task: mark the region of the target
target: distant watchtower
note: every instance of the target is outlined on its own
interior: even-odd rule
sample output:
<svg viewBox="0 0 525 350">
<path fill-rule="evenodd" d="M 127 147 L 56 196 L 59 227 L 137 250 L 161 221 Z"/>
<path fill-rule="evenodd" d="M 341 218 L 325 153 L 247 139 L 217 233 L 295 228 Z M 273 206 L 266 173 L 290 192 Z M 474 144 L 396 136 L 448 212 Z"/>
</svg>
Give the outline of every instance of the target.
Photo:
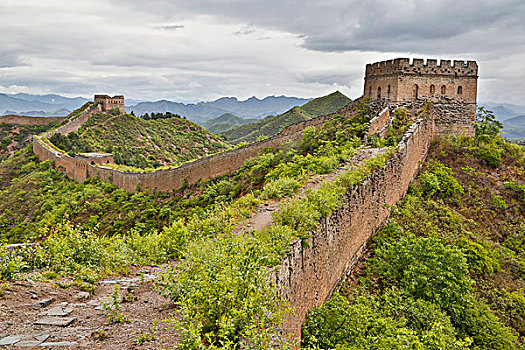
<svg viewBox="0 0 525 350">
<path fill-rule="evenodd" d="M 111 97 L 107 95 L 94 95 L 94 103 L 99 106 L 100 111 L 105 112 L 109 111 L 114 108 L 117 108 L 121 113 L 125 113 L 124 96 L 122 95 L 118 95 Z"/>
<path fill-rule="evenodd" d="M 364 92 L 364 97 L 382 101 L 396 105 L 416 104 L 430 101 L 441 110 L 441 120 L 436 120 L 436 133 L 441 134 L 449 133 L 456 134 L 473 134 L 472 123 L 475 119 L 477 95 L 478 66 L 476 61 L 460 61 L 442 60 L 438 63 L 436 59 L 413 59 L 412 64 L 408 58 L 399 58 L 366 65 Z M 455 111 L 451 106 L 457 107 Z"/>
</svg>

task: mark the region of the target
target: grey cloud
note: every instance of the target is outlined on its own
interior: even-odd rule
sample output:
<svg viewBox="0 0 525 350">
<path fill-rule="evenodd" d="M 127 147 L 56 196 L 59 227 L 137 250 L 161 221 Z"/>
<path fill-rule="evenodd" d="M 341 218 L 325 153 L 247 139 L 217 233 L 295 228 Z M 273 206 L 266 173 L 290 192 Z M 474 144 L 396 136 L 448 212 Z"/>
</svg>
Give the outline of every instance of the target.
<svg viewBox="0 0 525 350">
<path fill-rule="evenodd" d="M 154 28 L 162 30 L 173 31 L 175 30 L 184 28 L 184 25 L 163 25 L 159 26 L 155 26 Z"/>
</svg>

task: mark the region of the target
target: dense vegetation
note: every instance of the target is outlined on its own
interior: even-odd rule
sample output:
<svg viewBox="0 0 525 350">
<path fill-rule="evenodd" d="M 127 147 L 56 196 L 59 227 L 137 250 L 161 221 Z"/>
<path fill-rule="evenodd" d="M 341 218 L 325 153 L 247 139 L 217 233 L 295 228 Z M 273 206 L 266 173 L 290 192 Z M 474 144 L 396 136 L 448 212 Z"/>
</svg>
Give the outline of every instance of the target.
<svg viewBox="0 0 525 350">
<path fill-rule="evenodd" d="M 193 123 L 177 115 L 156 113 L 142 118 L 127 114 L 110 113 L 93 115 L 78 131 L 65 136 L 58 134 L 53 135 L 50 140 L 54 145 L 72 155 L 85 152 L 113 153 L 115 164 L 138 168 L 156 168 L 168 165 L 174 166 L 193 159 L 223 150 L 227 147 L 227 143 Z"/>
<path fill-rule="evenodd" d="M 276 116 L 269 116 L 257 122 L 240 126 L 222 133 L 229 141 L 235 143 L 256 141 L 259 137 L 267 137 L 276 135 L 289 125 L 302 121 L 308 120 L 318 116 L 330 114 L 335 112 L 347 105 L 351 100 L 337 90 L 336 92 L 323 97 L 317 98 L 299 107 L 295 107 L 280 115 Z"/>
<path fill-rule="evenodd" d="M 525 333 L 525 299 L 524 295 L 525 257 L 525 153 L 519 146 L 508 143 L 497 135 L 500 126 L 489 113 L 483 113 L 476 126 L 476 137 L 439 140 L 433 144 L 428 158 L 417 181 L 412 185 L 406 199 L 396 207 L 388 224 L 373 240 L 366 258 L 359 267 L 357 277 L 348 281 L 341 293 L 336 295 L 322 307 L 312 312 L 303 328 L 303 346 L 329 349 L 518 349 Z"/>
<path fill-rule="evenodd" d="M 0 162 L 8 158 L 19 150 L 25 147 L 31 140 L 31 135 L 37 135 L 53 127 L 53 123 L 45 126 L 33 125 L 0 124 Z"/>
<path fill-rule="evenodd" d="M 250 160 L 235 174 L 203 183 L 190 190 L 164 194 L 148 192 L 129 194 L 111 185 L 89 180 L 83 183 L 74 183 L 50 168 L 48 163 L 32 164 L 21 170 L 15 163 L 8 167 L 10 177 L 2 195 L 21 201 L 9 206 L 29 211 L 39 206 L 29 202 L 25 208 L 21 202 L 59 199 L 61 205 L 51 211 L 37 223 L 33 222 L 36 232 L 46 238 L 35 247 L 13 251 L 0 250 L 0 273 L 4 279 L 14 278 L 21 272 L 38 268 L 44 276 L 73 275 L 80 287 L 88 290 L 104 271 L 118 271 L 132 264 L 156 263 L 178 258 L 184 260 L 172 271 L 167 271 L 160 281 L 161 291 L 175 301 L 181 316 L 170 321 L 180 330 L 183 341 L 179 348 L 191 349 L 223 345 L 230 348 L 251 342 L 264 348 L 276 339 L 277 326 L 286 309 L 268 278 L 294 238 L 306 239 L 319 220 L 338 206 L 345 189 L 354 185 L 384 164 L 390 152 L 364 163 L 359 168 L 345 171 L 338 180 L 307 192 L 304 198 L 293 198 L 294 193 L 309 174 L 329 173 L 353 155 L 356 148 L 360 146 L 368 111 L 363 105 L 356 118 L 335 117 L 316 132 L 314 128 L 306 129 L 302 140 L 279 151 L 271 150 Z M 280 198 L 290 196 L 274 217 L 275 224 L 258 232 L 233 232 L 234 226 L 247 217 L 267 198 Z M 117 231 L 121 234 L 110 236 L 101 234 L 108 215 L 112 220 L 137 224 L 126 230 L 123 226 Z M 7 220 L 16 217 L 16 226 L 21 227 L 25 218 L 41 214 L 33 212 L 25 217 L 11 215 L 2 217 L 8 232 L 12 234 L 13 223 Z M 78 219 L 94 208 L 100 209 L 99 216 L 83 222 Z M 149 221 L 155 225 L 162 215 L 169 217 L 159 229 L 147 228 Z M 11 160 L 26 161 L 30 150 L 25 150 Z M 34 186 L 32 191 L 11 187 L 11 183 Z M 66 192 L 68 200 L 73 198 L 73 205 L 66 204 Z M 141 215 L 130 219 L 136 212 Z M 140 205 L 145 211 L 136 210 Z"/>
</svg>

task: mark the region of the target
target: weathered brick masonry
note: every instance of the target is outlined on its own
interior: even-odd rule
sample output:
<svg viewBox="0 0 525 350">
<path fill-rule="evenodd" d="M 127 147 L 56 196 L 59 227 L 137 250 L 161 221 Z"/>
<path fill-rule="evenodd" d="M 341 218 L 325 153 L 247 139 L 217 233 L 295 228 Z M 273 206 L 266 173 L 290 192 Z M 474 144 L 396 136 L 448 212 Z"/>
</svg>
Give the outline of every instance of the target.
<svg viewBox="0 0 525 350">
<path fill-rule="evenodd" d="M 465 61 L 457 60 L 453 61 L 445 60 L 438 61 L 434 59 L 414 59 L 411 64 L 409 58 L 400 58 L 366 65 L 366 69 L 364 89 L 364 96 L 376 100 L 383 100 L 392 105 L 429 101 L 439 105 L 447 106 L 446 114 L 442 115 L 436 110 L 435 130 L 437 135 L 444 135 L 450 133 L 458 134 L 473 135 L 472 123 L 475 119 L 476 110 L 477 92 L 478 64 L 474 61 Z M 459 107 L 454 109 L 453 105 Z"/>
<path fill-rule="evenodd" d="M 0 116 L 0 124 L 9 124 L 32 125 L 47 125 L 53 122 L 59 122 L 65 119 L 65 117 L 35 117 L 27 116 L 9 115 Z"/>
<path fill-rule="evenodd" d="M 307 247 L 302 246 L 300 239 L 291 244 L 290 251 L 284 258 L 276 278 L 282 294 L 289 301 L 294 313 L 287 318 L 284 328 L 286 333 L 300 336 L 301 327 L 308 311 L 324 303 L 348 272 L 352 269 L 371 235 L 378 230 L 390 214 L 392 205 L 396 204 L 405 194 L 421 163 L 425 158 L 434 134 L 433 112 L 427 117 L 417 120 L 406 133 L 398 146 L 398 150 L 386 163 L 384 168 L 369 176 L 360 184 L 348 191 L 340 208 L 321 221 L 318 227 L 307 241 Z"/>
</svg>

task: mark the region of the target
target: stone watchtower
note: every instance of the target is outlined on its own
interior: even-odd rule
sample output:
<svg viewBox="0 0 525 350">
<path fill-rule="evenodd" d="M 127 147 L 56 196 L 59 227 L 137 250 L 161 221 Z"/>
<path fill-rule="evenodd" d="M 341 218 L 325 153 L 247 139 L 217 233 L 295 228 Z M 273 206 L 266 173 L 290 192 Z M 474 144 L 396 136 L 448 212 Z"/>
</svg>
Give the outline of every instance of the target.
<svg viewBox="0 0 525 350">
<path fill-rule="evenodd" d="M 428 59 L 425 64 L 424 59 L 414 59 L 411 64 L 409 58 L 400 58 L 366 65 L 366 70 L 364 92 L 364 97 L 374 100 L 382 100 L 390 104 L 399 105 L 407 105 L 423 103 L 430 101 L 434 104 L 436 128 L 436 134 L 447 134 L 445 133 L 470 135 L 474 132 L 472 124 L 475 119 L 476 110 L 477 92 L 478 64 L 474 61 L 458 61 L 442 60 L 438 63 L 436 59 Z"/>
<path fill-rule="evenodd" d="M 94 95 L 94 101 L 95 105 L 98 105 L 101 112 L 105 112 L 109 111 L 114 108 L 118 109 L 121 113 L 125 113 L 124 99 L 124 95 L 116 95 L 112 97 L 105 95 Z"/>
</svg>

